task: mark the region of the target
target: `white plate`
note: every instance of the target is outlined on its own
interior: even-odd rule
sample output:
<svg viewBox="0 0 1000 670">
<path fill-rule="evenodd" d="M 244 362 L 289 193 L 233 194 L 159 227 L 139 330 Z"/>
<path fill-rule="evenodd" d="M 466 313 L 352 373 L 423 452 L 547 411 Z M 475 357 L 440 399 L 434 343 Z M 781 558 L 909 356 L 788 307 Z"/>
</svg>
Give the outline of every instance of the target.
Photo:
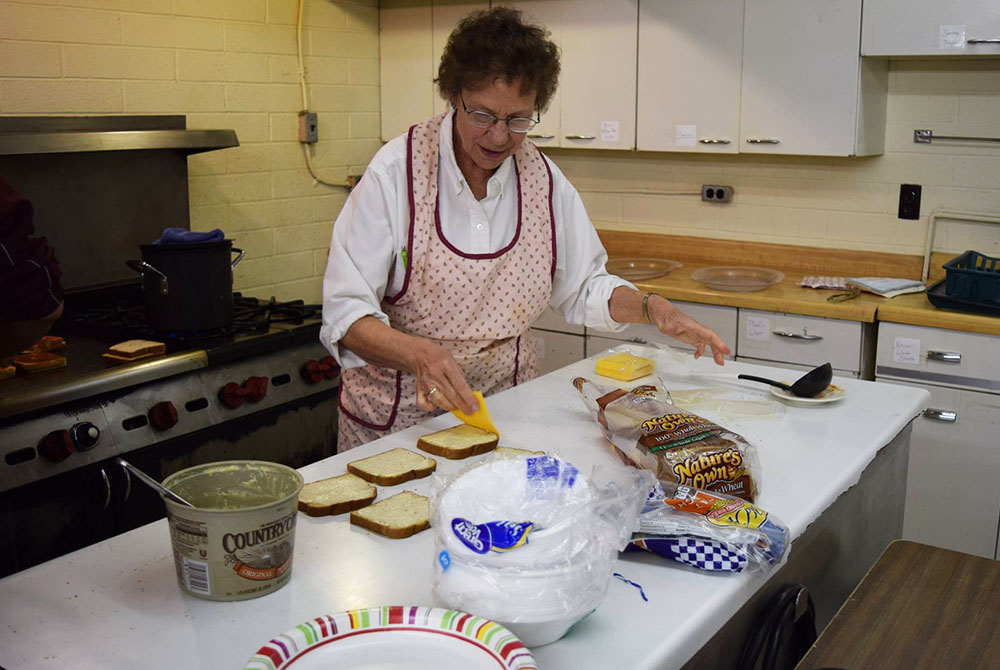
<svg viewBox="0 0 1000 670">
<path fill-rule="evenodd" d="M 799 397 L 783 389 L 773 386 L 769 387 L 772 394 L 781 399 L 796 404 L 807 405 L 822 404 L 834 402 L 838 401 L 846 397 L 846 391 L 838 386 L 832 384 L 817 396 L 813 397 Z"/>
<path fill-rule="evenodd" d="M 530 652 L 513 633 L 495 622 L 459 611 L 416 606 L 400 607 L 395 606 L 354 610 L 318 617 L 288 630 L 266 643 L 246 664 L 245 670 L 394 670 L 421 670 L 440 666 L 446 658 L 446 666 L 466 670 L 538 670 Z"/>
</svg>

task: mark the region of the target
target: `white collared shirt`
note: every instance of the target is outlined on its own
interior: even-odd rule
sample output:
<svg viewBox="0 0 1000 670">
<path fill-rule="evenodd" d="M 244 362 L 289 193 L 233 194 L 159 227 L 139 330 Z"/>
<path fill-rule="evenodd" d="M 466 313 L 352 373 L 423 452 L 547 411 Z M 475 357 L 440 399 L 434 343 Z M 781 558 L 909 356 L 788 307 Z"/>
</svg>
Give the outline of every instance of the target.
<svg viewBox="0 0 1000 670">
<path fill-rule="evenodd" d="M 349 197 L 335 222 L 323 287 L 323 323 L 320 338 L 342 367 L 363 367 L 364 360 L 338 344 L 353 322 L 368 315 L 390 324 L 380 307 L 383 296 L 399 293 L 405 277 L 404 252 L 408 239 L 409 207 L 406 168 L 406 134 L 390 141 L 377 152 Z M 588 216 L 578 193 L 552 161 L 545 157 L 552 172 L 557 261 L 550 306 L 570 323 L 620 332 L 625 326 L 611 319 L 608 303 L 613 290 L 619 286 L 635 287 L 628 282 L 605 271 L 606 253 Z M 508 157 L 488 180 L 486 198 L 477 201 L 455 160 L 452 136 L 452 113 L 442 123 L 439 144 L 439 207 L 442 231 L 451 244 L 467 254 L 495 253 L 509 243 L 516 231 L 518 216 L 517 184 L 513 157 Z"/>
</svg>

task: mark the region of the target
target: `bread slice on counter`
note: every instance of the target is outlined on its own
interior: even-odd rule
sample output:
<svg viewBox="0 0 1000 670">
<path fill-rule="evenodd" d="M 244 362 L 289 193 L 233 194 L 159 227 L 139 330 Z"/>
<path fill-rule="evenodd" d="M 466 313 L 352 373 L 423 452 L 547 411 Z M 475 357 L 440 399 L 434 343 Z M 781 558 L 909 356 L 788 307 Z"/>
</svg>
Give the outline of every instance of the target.
<svg viewBox="0 0 1000 670">
<path fill-rule="evenodd" d="M 66 342 L 63 337 L 57 336 L 46 335 L 36 342 L 24 353 L 41 352 L 50 352 L 60 350 L 66 348 Z"/>
<path fill-rule="evenodd" d="M 410 491 L 404 491 L 370 506 L 351 512 L 350 523 L 390 538 L 399 539 L 411 536 L 430 527 L 429 518 L 429 498 Z"/>
<path fill-rule="evenodd" d="M 348 463 L 347 468 L 348 472 L 356 475 L 369 482 L 384 486 L 393 486 L 409 480 L 421 478 L 428 476 L 436 469 L 437 462 L 433 459 L 404 448 L 396 448 L 389 451 Z"/>
<path fill-rule="evenodd" d="M 306 484 L 302 489 L 299 496 L 298 509 L 311 516 L 334 515 L 356 510 L 369 504 L 376 498 L 377 490 L 367 482 L 355 475 L 350 473 Z"/>
<path fill-rule="evenodd" d="M 16 369 L 14 365 L 4 366 L 0 364 L 0 379 L 3 379 L 14 376 L 16 372 Z"/>
<path fill-rule="evenodd" d="M 162 354 L 166 352 L 166 347 L 164 343 L 160 342 L 144 340 L 129 340 L 109 346 L 108 354 L 115 357 L 129 360 L 147 356 Z"/>
<path fill-rule="evenodd" d="M 51 353 L 39 351 L 19 354 L 13 358 L 13 362 L 16 368 L 25 372 L 33 373 L 67 366 L 67 360 L 65 356 Z"/>
<path fill-rule="evenodd" d="M 417 443 L 417 447 L 426 452 L 449 459 L 462 459 L 486 453 L 496 448 L 499 440 L 499 435 L 466 424 L 462 424 L 420 437 Z"/>
</svg>

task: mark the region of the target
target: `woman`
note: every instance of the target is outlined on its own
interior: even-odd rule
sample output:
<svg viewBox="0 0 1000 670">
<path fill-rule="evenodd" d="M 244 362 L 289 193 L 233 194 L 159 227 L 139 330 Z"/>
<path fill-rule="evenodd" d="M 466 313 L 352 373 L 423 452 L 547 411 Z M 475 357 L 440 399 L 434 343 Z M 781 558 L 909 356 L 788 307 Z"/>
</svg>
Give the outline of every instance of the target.
<svg viewBox="0 0 1000 670">
<path fill-rule="evenodd" d="M 411 128 L 407 134 L 389 142 L 376 154 L 336 221 L 325 278 L 322 340 L 343 367 L 338 442 L 342 451 L 414 424 L 441 410 L 476 411 L 473 388 L 490 394 L 531 379 L 536 373 L 536 350 L 528 328 L 550 305 L 570 322 L 615 331 L 630 323 L 650 321 L 666 334 L 696 346 L 698 356 L 709 346 L 718 365 L 730 350 L 715 333 L 684 315 L 658 294 L 640 294 L 629 282 L 605 272 L 606 254 L 577 193 L 554 164 L 524 138 L 555 92 L 559 69 L 558 50 L 541 27 L 525 24 L 518 10 L 501 7 L 468 15 L 452 33 L 442 56 L 437 83 L 441 95 L 451 102 L 452 111 Z"/>
</svg>

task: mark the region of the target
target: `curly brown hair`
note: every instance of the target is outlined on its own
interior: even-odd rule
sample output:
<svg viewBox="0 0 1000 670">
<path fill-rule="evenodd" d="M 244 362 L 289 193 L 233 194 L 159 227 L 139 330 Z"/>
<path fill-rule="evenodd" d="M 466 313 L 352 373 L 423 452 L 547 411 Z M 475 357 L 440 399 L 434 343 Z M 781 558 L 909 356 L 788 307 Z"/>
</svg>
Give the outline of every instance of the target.
<svg viewBox="0 0 1000 670">
<path fill-rule="evenodd" d="M 509 84 L 519 81 L 521 94 L 536 91 L 536 107 L 539 112 L 546 110 L 556 89 L 560 70 L 559 49 L 549 38 L 550 34 L 544 27 L 524 22 L 521 10 L 503 6 L 472 12 L 464 18 L 450 35 L 442 56 L 436 81 L 441 97 L 451 101 L 464 89 L 478 89 L 499 77 Z"/>
</svg>

